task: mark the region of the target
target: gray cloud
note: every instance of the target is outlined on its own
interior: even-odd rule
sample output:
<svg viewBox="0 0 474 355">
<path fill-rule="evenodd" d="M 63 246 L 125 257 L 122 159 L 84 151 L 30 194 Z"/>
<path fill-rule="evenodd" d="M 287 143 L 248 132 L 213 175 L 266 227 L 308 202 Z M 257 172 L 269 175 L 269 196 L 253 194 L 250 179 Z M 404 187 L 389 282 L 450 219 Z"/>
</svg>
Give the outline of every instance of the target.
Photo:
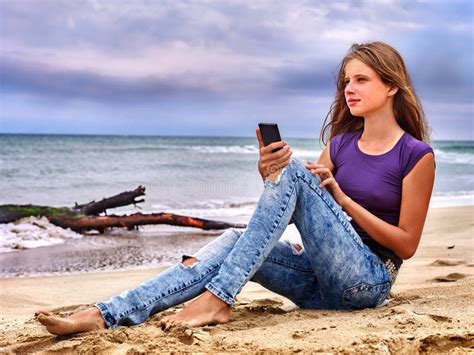
<svg viewBox="0 0 474 355">
<path fill-rule="evenodd" d="M 329 97 L 334 91 L 334 75 L 339 62 L 351 43 L 380 40 L 393 44 L 405 57 L 419 95 L 430 105 L 434 102 L 443 107 L 451 107 L 456 117 L 472 116 L 473 74 L 472 67 L 474 49 L 472 34 L 473 3 L 469 1 L 331 1 L 325 2 L 303 1 L 168 1 L 150 2 L 137 0 L 124 2 L 104 1 L 3 0 L 0 5 L 0 39 L 3 54 L 0 58 L 2 101 L 4 112 L 12 112 L 8 98 L 15 96 L 62 99 L 64 104 L 78 100 L 84 101 L 84 110 L 101 105 L 108 107 L 114 105 L 134 107 L 139 104 L 151 107 L 157 103 L 183 102 L 189 110 L 180 110 L 181 115 L 190 114 L 205 120 L 206 107 L 217 106 L 222 117 L 232 119 L 232 112 L 237 109 L 247 113 L 264 109 L 268 102 L 285 99 L 288 114 L 292 105 L 291 114 L 308 118 L 312 103 L 301 104 L 308 97 Z M 35 107 L 38 116 L 47 116 L 51 108 L 47 104 Z"/>
<path fill-rule="evenodd" d="M 136 79 L 130 79 L 108 76 L 86 71 L 66 71 L 56 70 L 38 63 L 19 62 L 3 58 L 2 60 L 1 87 L 4 94 L 10 92 L 19 92 L 42 96 L 48 96 L 65 99 L 82 99 L 120 104 L 125 104 L 129 102 L 145 102 L 151 100 L 164 100 L 176 96 L 192 96 L 194 100 L 206 96 L 211 96 L 211 93 L 201 88 L 197 89 L 182 87 L 177 83 L 169 82 L 152 77 Z"/>
</svg>

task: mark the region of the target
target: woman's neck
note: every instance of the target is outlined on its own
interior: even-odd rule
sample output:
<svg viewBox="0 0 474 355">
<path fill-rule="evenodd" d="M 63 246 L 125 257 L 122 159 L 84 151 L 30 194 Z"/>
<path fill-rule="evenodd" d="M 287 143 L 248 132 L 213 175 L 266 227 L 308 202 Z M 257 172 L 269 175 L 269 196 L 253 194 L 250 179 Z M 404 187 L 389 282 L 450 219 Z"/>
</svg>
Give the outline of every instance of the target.
<svg viewBox="0 0 474 355">
<path fill-rule="evenodd" d="M 372 115 L 364 117 L 364 128 L 360 140 L 367 143 L 374 142 L 390 142 L 400 137 L 403 133 L 403 129 L 399 125 L 396 120 L 392 109 L 387 112 L 382 112 Z"/>
</svg>

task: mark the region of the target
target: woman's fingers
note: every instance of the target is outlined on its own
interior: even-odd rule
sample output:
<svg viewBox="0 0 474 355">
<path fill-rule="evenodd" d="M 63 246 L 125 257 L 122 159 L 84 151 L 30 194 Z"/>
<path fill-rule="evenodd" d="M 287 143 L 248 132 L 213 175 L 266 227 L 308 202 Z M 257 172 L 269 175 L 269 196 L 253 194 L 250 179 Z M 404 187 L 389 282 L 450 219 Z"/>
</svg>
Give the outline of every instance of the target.
<svg viewBox="0 0 474 355">
<path fill-rule="evenodd" d="M 260 173 L 262 177 L 277 171 L 284 167 L 288 164 L 292 154 L 292 152 L 287 142 L 283 141 L 274 142 L 266 146 L 263 146 L 263 142 L 260 130 L 257 127 L 256 131 L 257 139 L 259 143 L 259 148 L 260 158 L 258 164 L 258 168 Z M 278 150 L 274 152 L 272 151 L 278 149 Z"/>
<path fill-rule="evenodd" d="M 291 157 L 292 153 L 292 152 L 289 148 L 286 153 L 281 157 L 278 160 L 278 164 L 282 164 L 286 166 L 286 165 L 289 161 Z"/>
<path fill-rule="evenodd" d="M 306 162 L 306 167 L 310 169 L 313 169 L 323 167 L 325 166 L 322 164 L 313 163 L 309 162 Z"/>
<path fill-rule="evenodd" d="M 324 165 L 320 164 L 311 164 L 307 167 L 309 168 L 312 175 L 317 175 L 321 178 L 321 182 L 319 186 L 320 188 L 324 188 L 328 185 L 330 185 L 336 182 L 329 168 L 325 168 Z"/>
<path fill-rule="evenodd" d="M 277 160 L 286 155 L 290 150 L 291 153 L 291 149 L 288 145 L 284 145 L 281 149 L 276 152 L 272 153 L 271 150 L 267 150 L 268 147 L 271 147 L 271 145 L 265 146 L 267 147 L 262 148 L 263 153 L 261 153 L 261 160 L 263 163 L 267 162 L 271 162 Z M 275 142 L 278 143 L 280 142 Z"/>
<path fill-rule="evenodd" d="M 289 149 L 288 143 L 284 141 L 277 141 L 279 142 L 274 142 L 260 149 L 261 155 L 274 154 L 276 154 L 280 152 L 280 151 L 273 153 L 273 150 L 280 148 L 285 148 L 283 147 L 288 146 Z"/>
<path fill-rule="evenodd" d="M 292 153 L 292 151 L 288 149 L 285 153 L 276 159 L 269 160 L 266 165 L 270 168 L 274 168 L 278 169 L 287 165 L 291 157 Z"/>
<path fill-rule="evenodd" d="M 330 169 L 328 168 L 318 168 L 310 170 L 315 174 L 331 174 Z"/>
<path fill-rule="evenodd" d="M 260 130 L 259 128 L 256 128 L 256 133 L 257 139 L 259 146 L 260 149 L 264 147 L 264 145 Z"/>
<path fill-rule="evenodd" d="M 307 161 L 306 166 L 310 171 L 312 175 L 317 175 L 319 176 L 321 181 L 319 187 L 322 188 L 333 185 L 337 188 L 338 184 L 333 175 L 330 169 L 324 166 L 326 165 L 322 164 L 318 164 Z"/>
<path fill-rule="evenodd" d="M 312 168 L 310 169 L 309 169 L 312 175 L 319 175 L 332 176 L 332 173 L 329 168 Z"/>
<path fill-rule="evenodd" d="M 329 184 L 335 183 L 335 179 L 331 177 L 332 178 L 328 178 L 321 182 L 319 186 L 320 188 L 324 188 L 327 185 L 331 185 Z"/>
<path fill-rule="evenodd" d="M 263 164 L 263 171 L 267 171 L 267 174 L 271 174 L 285 167 L 289 162 L 292 154 L 291 150 L 287 150 L 285 154 L 279 158 L 275 159 L 274 159 Z"/>
</svg>

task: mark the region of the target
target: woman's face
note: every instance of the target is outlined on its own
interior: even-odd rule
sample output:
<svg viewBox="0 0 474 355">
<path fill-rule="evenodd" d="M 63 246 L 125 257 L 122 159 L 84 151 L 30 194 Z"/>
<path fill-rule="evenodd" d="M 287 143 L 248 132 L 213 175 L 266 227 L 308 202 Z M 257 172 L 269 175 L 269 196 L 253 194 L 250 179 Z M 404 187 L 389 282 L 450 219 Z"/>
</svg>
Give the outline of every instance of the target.
<svg viewBox="0 0 474 355">
<path fill-rule="evenodd" d="M 346 65 L 345 70 L 345 75 L 344 79 L 345 87 L 344 91 L 346 102 L 352 115 L 362 117 L 366 117 L 375 113 L 382 113 L 392 109 L 392 100 L 389 99 L 396 93 L 397 89 L 389 86 L 382 82 L 378 74 L 373 69 L 357 59 L 350 59 Z"/>
</svg>

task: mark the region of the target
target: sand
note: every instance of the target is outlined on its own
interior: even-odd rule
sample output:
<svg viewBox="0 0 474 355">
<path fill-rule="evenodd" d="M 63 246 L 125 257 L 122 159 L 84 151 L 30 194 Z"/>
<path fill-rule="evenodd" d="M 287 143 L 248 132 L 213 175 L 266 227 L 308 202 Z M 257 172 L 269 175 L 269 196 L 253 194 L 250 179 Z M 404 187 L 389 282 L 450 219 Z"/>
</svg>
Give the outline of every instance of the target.
<svg viewBox="0 0 474 355">
<path fill-rule="evenodd" d="M 0 352 L 36 352 L 136 354 L 140 353 L 201 352 L 287 353 L 296 352 L 354 353 L 474 353 L 474 320 L 473 291 L 474 281 L 473 242 L 474 206 L 430 209 L 420 246 L 415 257 L 404 263 L 397 281 L 392 289 L 389 303 L 383 307 L 354 312 L 298 309 L 289 301 L 253 283 L 247 284 L 237 300 L 230 322 L 223 325 L 194 328 L 175 328 L 165 332 L 157 325 L 162 316 L 177 311 L 179 307 L 157 314 L 142 325 L 61 337 L 52 336 L 34 319 L 34 312 L 39 309 L 49 309 L 60 315 L 65 316 L 134 286 L 158 273 L 162 269 L 153 269 L 116 272 L 97 272 L 78 275 L 0 279 Z"/>
</svg>

